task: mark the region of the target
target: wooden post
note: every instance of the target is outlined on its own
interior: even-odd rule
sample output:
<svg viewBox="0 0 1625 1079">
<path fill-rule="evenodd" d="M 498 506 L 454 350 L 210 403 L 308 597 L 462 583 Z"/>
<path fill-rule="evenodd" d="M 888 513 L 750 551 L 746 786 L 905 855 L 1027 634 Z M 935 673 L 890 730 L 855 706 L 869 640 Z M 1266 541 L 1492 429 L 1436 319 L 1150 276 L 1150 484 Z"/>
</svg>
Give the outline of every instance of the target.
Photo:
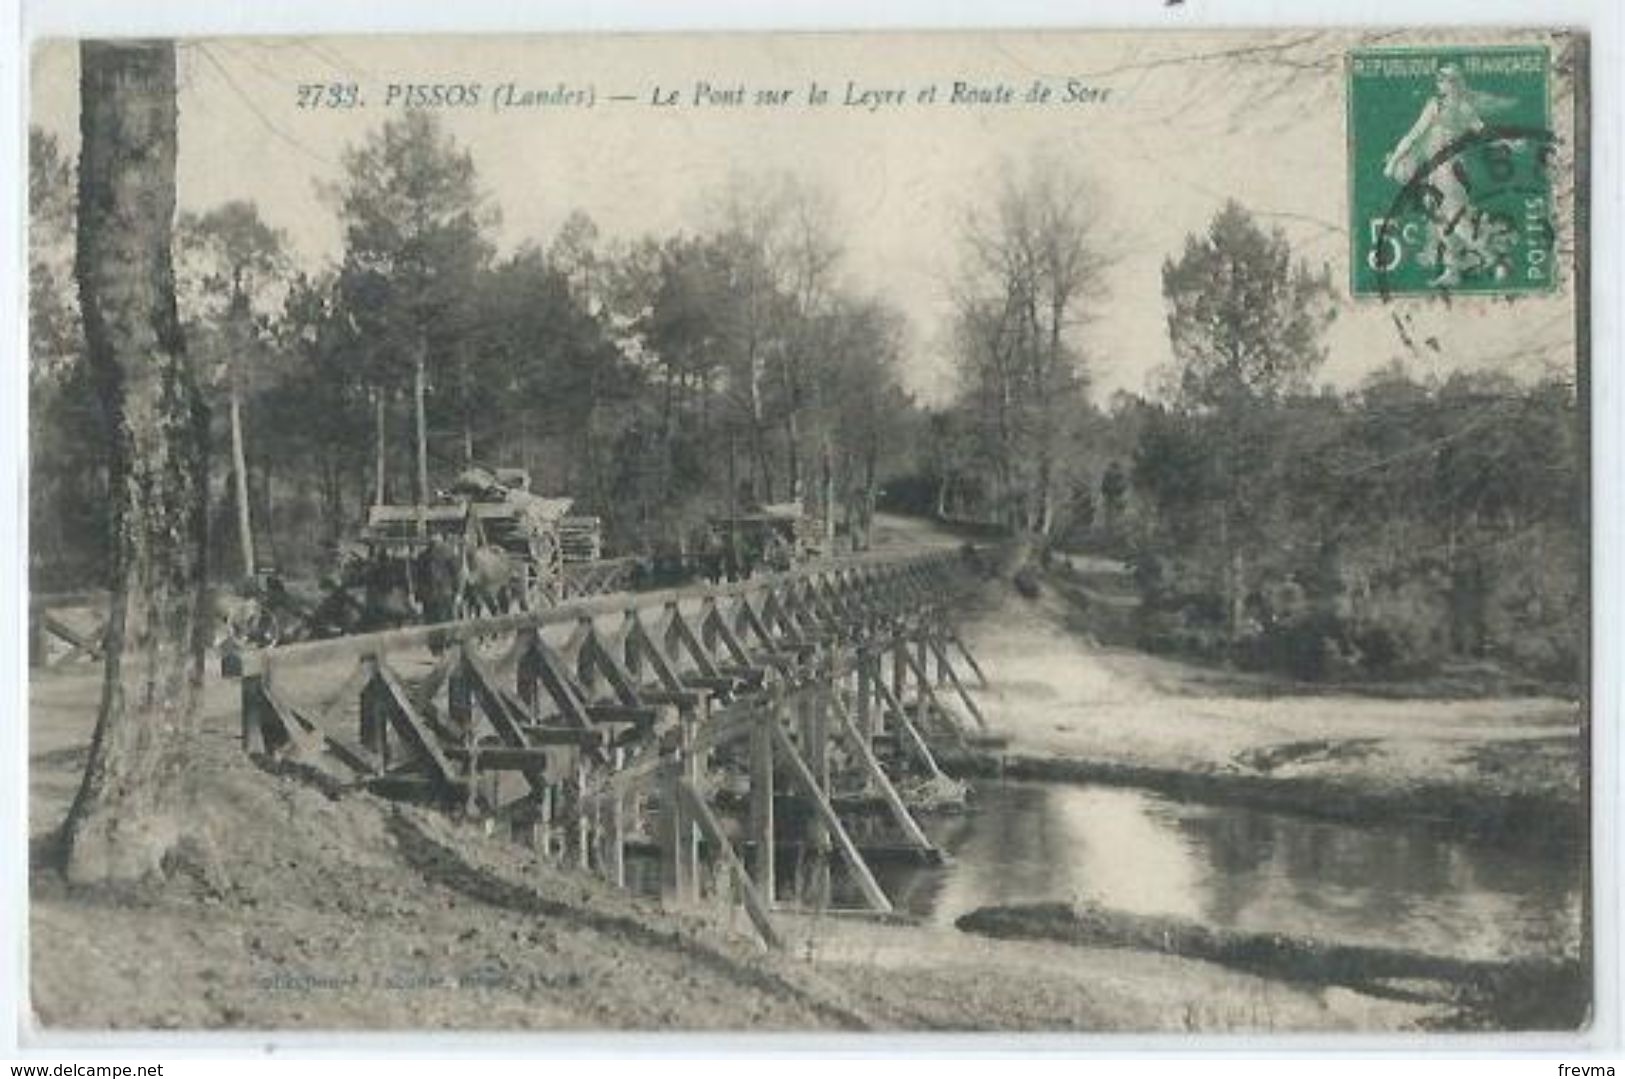
<svg viewBox="0 0 1625 1079">
<path fill-rule="evenodd" d="M 592 822 L 584 799 L 588 781 L 587 766 L 587 754 L 578 751 L 575 755 L 575 801 L 577 867 L 584 871 L 590 869 L 590 851 L 592 839 Z"/>
<path fill-rule="evenodd" d="M 871 743 L 876 733 L 873 704 L 875 671 L 873 653 L 865 649 L 857 653 L 856 679 L 857 685 L 855 707 L 858 729 L 867 743 Z"/>
<path fill-rule="evenodd" d="M 827 800 L 829 793 L 829 769 L 826 704 L 827 681 L 820 671 L 812 685 L 800 692 L 797 698 L 802 749 L 820 796 Z M 828 905 L 830 889 L 829 860 L 830 842 L 829 829 L 817 812 L 810 814 L 804 825 L 804 843 L 801 866 L 805 880 L 797 882 L 804 892 L 804 898 L 817 910 Z"/>
<path fill-rule="evenodd" d="M 679 792 L 696 821 L 718 852 L 717 858 L 722 867 L 729 873 L 742 896 L 749 916 L 764 942 L 772 949 L 782 949 L 783 943 L 770 921 L 770 901 L 755 888 L 743 865 L 739 861 L 723 830 L 698 790 L 686 781 L 680 781 Z"/>
<path fill-rule="evenodd" d="M 479 746 L 470 720 L 467 726 L 462 728 L 464 745 L 467 751 L 464 780 L 464 803 L 463 810 L 465 817 L 472 818 L 476 816 L 478 807 L 478 797 L 477 786 L 479 779 Z M 495 804 L 494 796 L 491 803 Z M 494 778 L 498 773 L 493 773 Z"/>
<path fill-rule="evenodd" d="M 871 748 L 847 713 L 837 705 L 834 714 L 841 730 L 853 744 L 859 762 L 874 785 L 880 792 L 895 820 L 909 841 L 918 848 L 928 851 L 934 850 L 934 846 L 908 810 L 901 797 L 874 756 Z"/>
<path fill-rule="evenodd" d="M 586 661 L 590 650 L 585 645 L 597 635 L 591 616 L 584 615 L 579 618 L 572 640 L 581 642 L 574 652 L 574 664 L 576 676 L 582 687 L 592 693 L 596 693 L 600 684 L 600 679 L 596 664 Z"/>
<path fill-rule="evenodd" d="M 977 678 L 982 688 L 988 688 L 990 683 L 985 674 L 961 638 L 956 633 L 949 636 Z"/>
<path fill-rule="evenodd" d="M 520 699 L 533 714 L 537 711 L 540 701 L 540 660 L 537 647 L 538 630 L 534 628 L 520 630 L 520 651 L 516 667 L 516 690 Z"/>
<path fill-rule="evenodd" d="M 606 875 L 610 882 L 621 889 L 626 886 L 625 863 L 625 805 L 627 796 L 625 792 L 618 789 L 611 789 L 608 853 L 608 863 L 606 867 Z"/>
<path fill-rule="evenodd" d="M 48 640 L 44 624 L 43 610 L 36 611 L 31 607 L 29 614 L 28 629 L 28 663 L 31 668 L 48 666 L 49 655 Z"/>
<path fill-rule="evenodd" d="M 389 690 L 382 682 L 376 657 L 367 655 L 360 660 L 366 675 L 360 697 L 360 739 L 363 748 L 372 754 L 381 772 L 387 770 L 389 764 L 388 725 Z"/>
<path fill-rule="evenodd" d="M 814 811 L 818 815 L 833 837 L 837 848 L 857 881 L 872 909 L 885 913 L 894 909 L 821 790 L 812 771 L 784 730 L 774 726 L 773 731 L 777 749 L 787 766 L 790 775 L 807 795 Z"/>
<path fill-rule="evenodd" d="M 261 754 L 269 751 L 264 728 L 269 706 L 265 698 L 262 675 L 252 675 L 242 678 L 240 689 L 242 732 L 242 744 L 244 751 L 250 754 Z"/>
<path fill-rule="evenodd" d="M 894 697 L 900 704 L 904 701 L 906 694 L 906 642 L 899 638 L 891 650 L 892 672 L 891 670 L 892 693 Z"/>
<path fill-rule="evenodd" d="M 705 713 L 704 697 L 701 704 L 695 706 L 683 705 L 679 707 L 679 722 L 681 742 L 681 778 L 692 785 L 696 791 L 700 790 L 704 767 L 704 751 L 697 748 L 701 717 Z M 691 814 L 685 811 L 682 815 L 682 856 L 684 863 L 684 879 L 689 883 L 689 901 L 699 900 L 701 890 L 701 830 Z"/>
<path fill-rule="evenodd" d="M 541 839 L 541 854 L 544 861 L 551 860 L 553 853 L 553 830 L 554 808 L 556 784 L 547 784 L 543 789 L 539 814 L 539 823 Z"/>
<path fill-rule="evenodd" d="M 917 717 L 923 725 L 933 711 L 940 717 L 942 724 L 963 748 L 967 747 L 964 730 L 958 719 L 942 704 L 931 684 L 927 673 L 924 667 L 915 663 L 912 656 L 905 650 L 903 656 L 908 663 L 913 666 L 919 692 L 917 704 Z"/>
<path fill-rule="evenodd" d="M 718 649 L 718 633 L 712 616 L 721 619 L 720 611 L 717 610 L 714 596 L 708 596 L 704 602 L 701 614 L 698 620 L 700 627 L 700 639 L 706 651 L 715 655 Z"/>
<path fill-rule="evenodd" d="M 983 730 L 988 729 L 988 724 L 980 708 L 968 692 L 949 661 L 946 650 L 940 642 L 933 641 L 933 647 L 936 651 L 939 659 L 939 685 L 941 675 L 945 672 L 949 682 L 954 688 L 972 716 Z"/>
<path fill-rule="evenodd" d="M 884 685 L 878 685 L 880 702 L 885 710 L 895 717 L 901 738 L 914 752 L 916 756 L 934 778 L 941 778 L 943 774 L 923 737 L 908 715 L 904 712 L 901 702 L 896 699 Z"/>
<path fill-rule="evenodd" d="M 601 792 L 590 800 L 593 841 L 591 860 L 591 867 L 601 879 L 608 881 L 608 870 L 609 858 L 607 848 L 608 830 L 605 826 L 604 798 Z"/>
<path fill-rule="evenodd" d="M 471 646 L 465 642 L 456 646 L 458 653 L 447 682 L 447 708 L 451 727 L 467 741 L 471 741 L 474 723 L 473 710 L 473 690 L 468 670 L 468 650 Z"/>
<path fill-rule="evenodd" d="M 659 839 L 661 862 L 661 901 L 668 905 L 677 905 L 683 902 L 687 891 L 683 875 L 683 861 L 681 854 L 682 814 L 679 791 L 681 776 L 680 760 L 674 755 L 662 763 L 660 774 L 661 812 L 659 823 Z"/>
<path fill-rule="evenodd" d="M 665 902 L 680 905 L 694 901 L 694 827 L 682 801 L 679 788 L 685 776 L 689 751 L 688 724 L 679 722 L 679 744 L 662 764 L 661 776 L 662 813 L 660 822 L 662 861 L 662 897 Z"/>
<path fill-rule="evenodd" d="M 783 696 L 775 688 L 770 706 L 759 712 L 750 734 L 751 777 L 750 782 L 750 833 L 754 850 L 753 864 L 756 886 L 770 909 L 776 901 L 775 855 L 773 726 L 781 721 L 784 710 Z"/>
<path fill-rule="evenodd" d="M 639 624 L 636 609 L 630 607 L 624 614 L 622 630 L 622 657 L 624 668 L 636 680 L 641 681 L 644 665 L 643 649 L 635 631 Z"/>
</svg>

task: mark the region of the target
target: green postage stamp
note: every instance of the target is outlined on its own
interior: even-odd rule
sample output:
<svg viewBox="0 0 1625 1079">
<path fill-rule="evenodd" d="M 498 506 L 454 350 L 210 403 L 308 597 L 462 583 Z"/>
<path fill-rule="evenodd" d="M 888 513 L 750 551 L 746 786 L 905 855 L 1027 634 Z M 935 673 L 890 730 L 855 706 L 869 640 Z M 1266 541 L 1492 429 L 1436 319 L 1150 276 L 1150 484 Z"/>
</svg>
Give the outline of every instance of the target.
<svg viewBox="0 0 1625 1079">
<path fill-rule="evenodd" d="M 1348 154 L 1350 173 L 1351 290 L 1355 296 L 1394 296 L 1449 293 L 1507 294 L 1548 291 L 1553 287 L 1554 209 L 1548 167 L 1555 150 L 1549 119 L 1549 57 L 1546 48 L 1521 46 L 1355 50 L 1348 63 Z"/>
</svg>

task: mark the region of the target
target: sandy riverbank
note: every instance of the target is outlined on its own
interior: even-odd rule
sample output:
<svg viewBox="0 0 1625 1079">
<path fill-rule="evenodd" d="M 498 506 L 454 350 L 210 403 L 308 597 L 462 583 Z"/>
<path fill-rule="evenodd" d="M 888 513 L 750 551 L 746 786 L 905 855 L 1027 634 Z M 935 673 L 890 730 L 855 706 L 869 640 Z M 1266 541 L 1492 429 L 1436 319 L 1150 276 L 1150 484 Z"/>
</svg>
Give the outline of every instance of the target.
<svg viewBox="0 0 1625 1079">
<path fill-rule="evenodd" d="M 1009 741 L 1001 755 L 1006 775 L 1030 778 L 1125 783 L 1201 800 L 1232 801 L 1356 821 L 1392 817 L 1427 821 L 1441 828 L 1506 841 L 1558 837 L 1577 842 L 1586 828 L 1583 789 L 1585 730 L 1579 703 L 1552 697 L 1397 698 L 1378 694 L 1329 691 L 1277 681 L 1237 679 L 1188 663 L 1097 643 L 1075 601 L 1047 586 L 1037 599 L 1025 599 L 1010 588 L 992 582 L 963 633 L 997 683 L 982 699 L 991 726 Z M 970 764 L 984 771 L 1002 765 L 992 758 Z"/>
</svg>

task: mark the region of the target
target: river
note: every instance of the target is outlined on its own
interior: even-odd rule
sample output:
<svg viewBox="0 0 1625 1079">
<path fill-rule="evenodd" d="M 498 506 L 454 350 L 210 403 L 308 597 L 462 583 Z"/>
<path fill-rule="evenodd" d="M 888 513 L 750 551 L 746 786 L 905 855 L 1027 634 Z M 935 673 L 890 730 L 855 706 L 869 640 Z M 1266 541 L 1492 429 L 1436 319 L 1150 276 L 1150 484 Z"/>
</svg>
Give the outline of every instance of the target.
<svg viewBox="0 0 1625 1079">
<path fill-rule="evenodd" d="M 923 923 L 949 927 L 962 915 L 984 906 L 1080 900 L 1132 914 L 1169 916 L 1214 927 L 1315 938 L 1334 943 L 1397 948 L 1467 959 L 1574 956 L 1581 949 L 1584 850 L 1558 843 L 1505 846 L 1445 837 L 1421 824 L 1395 822 L 1356 825 L 1283 812 L 1176 800 L 1147 790 L 1109 785 L 980 780 L 966 812 L 921 819 L 927 833 L 950 856 L 947 865 L 927 867 L 905 858 L 872 857 L 874 874 L 897 911 Z M 636 892 L 659 895 L 659 865 L 647 855 L 629 859 L 629 883 Z M 837 860 L 834 871 L 835 906 L 861 908 L 861 894 Z M 788 899 L 794 886 L 794 846 L 780 849 L 779 898 Z M 852 831 L 865 846 L 889 831 L 882 817 L 852 821 Z"/>
<path fill-rule="evenodd" d="M 932 869 L 898 863 L 877 865 L 877 876 L 899 910 L 940 925 L 980 906 L 1036 901 L 1085 900 L 1130 913 L 1174 916 L 1219 927 L 1307 936 L 1345 943 L 1400 947 L 1472 959 L 1575 952 L 1580 942 L 1584 852 L 1559 845 L 1504 847 L 1447 838 L 1414 824 L 1349 825 L 1278 812 L 1184 802 L 1139 789 L 1096 785 L 981 781 L 969 812 L 926 821 L 927 832 L 952 855 L 950 865 Z"/>
</svg>

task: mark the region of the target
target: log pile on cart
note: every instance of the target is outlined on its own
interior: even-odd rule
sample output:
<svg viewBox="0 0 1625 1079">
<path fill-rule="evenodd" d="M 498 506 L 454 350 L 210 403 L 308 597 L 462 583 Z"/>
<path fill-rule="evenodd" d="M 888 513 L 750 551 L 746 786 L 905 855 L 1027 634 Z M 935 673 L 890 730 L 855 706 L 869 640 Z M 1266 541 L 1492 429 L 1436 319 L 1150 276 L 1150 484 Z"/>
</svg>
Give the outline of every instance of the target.
<svg viewBox="0 0 1625 1079">
<path fill-rule="evenodd" d="M 362 542 L 372 552 L 409 561 L 417 558 L 431 543 L 444 540 L 467 552 L 489 547 L 502 551 L 511 559 L 519 575 L 518 606 L 529 610 L 551 605 L 561 597 L 566 556 L 561 534 L 562 523 L 574 501 L 568 498 L 547 498 L 530 492 L 528 474 L 516 469 L 499 470 L 467 469 L 433 503 L 376 505 L 371 509 Z M 591 548 L 597 552 L 602 546 L 595 541 Z"/>
</svg>

